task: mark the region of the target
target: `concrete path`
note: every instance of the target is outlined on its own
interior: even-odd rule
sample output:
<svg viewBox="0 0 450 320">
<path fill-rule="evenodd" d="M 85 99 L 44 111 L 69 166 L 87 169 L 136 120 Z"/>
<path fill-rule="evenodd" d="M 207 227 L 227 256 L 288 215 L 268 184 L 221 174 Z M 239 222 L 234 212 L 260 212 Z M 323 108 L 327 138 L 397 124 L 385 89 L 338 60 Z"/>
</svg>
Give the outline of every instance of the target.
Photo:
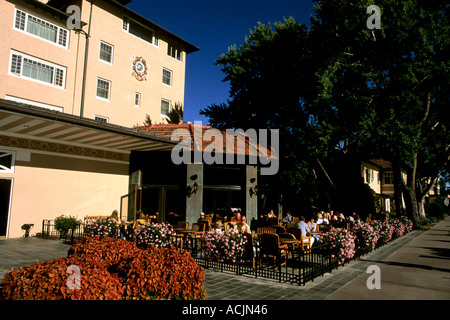
<svg viewBox="0 0 450 320">
<path fill-rule="evenodd" d="M 450 217 L 426 231 L 414 231 L 374 251 L 308 283 L 304 286 L 299 286 L 263 279 L 236 275 L 232 273 L 220 272 L 205 269 L 206 279 L 204 283 L 209 300 L 367 300 L 393 300 L 397 299 L 442 300 L 450 300 Z M 11 268 L 17 268 L 30 265 L 37 261 L 46 261 L 65 256 L 70 246 L 57 240 L 48 240 L 36 238 L 0 240 L 0 281 Z M 373 265 L 379 266 L 379 277 L 381 289 L 368 289 L 367 280 L 376 274 L 367 273 L 368 268 Z"/>
<path fill-rule="evenodd" d="M 367 282 L 372 273 L 363 273 L 328 297 L 328 299 L 375 300 L 450 300 L 450 217 L 424 232 L 420 232 L 418 236 L 406 243 L 384 259 L 376 259 L 372 257 L 362 257 L 361 262 L 378 266 L 380 271 L 380 289 L 367 290 Z M 371 278 L 369 283 L 374 283 Z"/>
</svg>

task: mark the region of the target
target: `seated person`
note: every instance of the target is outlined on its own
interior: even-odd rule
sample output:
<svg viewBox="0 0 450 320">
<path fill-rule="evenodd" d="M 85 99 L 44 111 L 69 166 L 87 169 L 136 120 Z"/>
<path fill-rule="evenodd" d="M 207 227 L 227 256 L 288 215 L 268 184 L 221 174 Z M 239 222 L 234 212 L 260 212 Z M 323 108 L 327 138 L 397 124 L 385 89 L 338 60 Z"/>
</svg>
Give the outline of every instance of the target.
<svg viewBox="0 0 450 320">
<path fill-rule="evenodd" d="M 309 226 L 305 221 L 305 217 L 301 216 L 299 222 L 297 222 L 296 227 L 300 229 L 302 233 L 302 237 L 307 237 L 311 236 L 311 230 Z M 313 244 L 315 239 L 316 238 L 312 237 L 308 240 L 309 239 L 303 239 L 304 242 L 309 241 L 310 241 L 310 248 Z"/>
<path fill-rule="evenodd" d="M 276 218 L 275 214 L 274 214 L 273 210 L 269 210 L 271 211 L 268 213 L 268 218 Z"/>
<path fill-rule="evenodd" d="M 197 222 L 208 222 L 208 221 L 205 216 L 205 214 L 206 213 L 202 212 L 201 211 L 200 218 L 198 218 Z"/>
<path fill-rule="evenodd" d="M 290 211 L 288 211 L 282 221 L 283 223 L 283 224 L 287 225 L 288 223 L 292 223 L 293 221 L 293 216 L 292 216 Z"/>
<path fill-rule="evenodd" d="M 143 214 L 142 210 L 140 210 L 138 211 L 139 215 L 138 218 L 135 222 L 133 226 L 133 228 L 135 228 L 142 225 L 145 225 L 146 221 L 146 217 L 144 213 Z"/>
<path fill-rule="evenodd" d="M 247 233 L 251 233 L 251 231 L 249 226 L 247 223 L 246 217 L 244 216 L 242 216 L 240 220 L 240 221 L 235 224 L 234 229 L 239 231 L 240 232 Z"/>
</svg>

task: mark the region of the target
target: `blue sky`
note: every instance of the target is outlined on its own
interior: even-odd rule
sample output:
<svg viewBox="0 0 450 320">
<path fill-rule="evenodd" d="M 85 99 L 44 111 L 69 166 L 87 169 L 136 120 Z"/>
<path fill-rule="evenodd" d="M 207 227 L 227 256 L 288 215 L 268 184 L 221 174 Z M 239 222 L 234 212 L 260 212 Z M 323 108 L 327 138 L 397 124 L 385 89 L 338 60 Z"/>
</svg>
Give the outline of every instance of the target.
<svg viewBox="0 0 450 320">
<path fill-rule="evenodd" d="M 277 1 L 259 0 L 230 0 L 224 1 L 208 0 L 133 0 L 127 7 L 200 48 L 200 50 L 187 56 L 184 112 L 184 121 L 200 121 L 204 124 L 208 124 L 208 118 L 199 115 L 199 110 L 214 103 L 219 104 L 227 101 L 228 96 L 229 84 L 222 81 L 225 75 L 214 62 L 230 45 L 243 43 L 245 36 L 249 34 L 249 30 L 254 28 L 258 22 L 264 23 L 281 21 L 285 18 L 293 17 L 299 22 L 309 23 L 310 16 L 312 12 L 313 4 L 312 0 L 281 0 Z"/>
</svg>

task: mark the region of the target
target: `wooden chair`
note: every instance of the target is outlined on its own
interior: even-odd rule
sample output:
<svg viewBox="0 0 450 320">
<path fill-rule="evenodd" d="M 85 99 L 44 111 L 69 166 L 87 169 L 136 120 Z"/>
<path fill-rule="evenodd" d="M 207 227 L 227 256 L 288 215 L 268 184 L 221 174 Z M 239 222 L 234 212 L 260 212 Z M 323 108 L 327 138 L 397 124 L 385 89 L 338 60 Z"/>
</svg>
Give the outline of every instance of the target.
<svg viewBox="0 0 450 320">
<path fill-rule="evenodd" d="M 204 230 L 205 224 L 201 223 L 193 223 L 192 228 L 192 230 L 195 230 L 201 232 L 206 231 Z"/>
<path fill-rule="evenodd" d="M 197 223 L 199 227 L 199 229 L 205 232 L 207 232 L 211 230 L 211 227 L 209 221 L 198 221 Z"/>
<path fill-rule="evenodd" d="M 257 228 L 257 232 L 258 236 L 262 234 L 268 233 L 272 233 L 276 234 L 276 230 L 274 228 L 268 227 L 260 227 L 262 228 Z"/>
<path fill-rule="evenodd" d="M 331 225 L 329 224 L 321 224 L 317 225 L 319 226 L 319 232 L 322 233 L 327 232 L 331 229 Z"/>
<path fill-rule="evenodd" d="M 94 221 L 92 220 L 104 219 L 110 217 L 108 216 L 85 216 L 84 220 L 85 222 L 86 223 Z"/>
<path fill-rule="evenodd" d="M 233 223 L 229 221 L 227 222 L 225 222 L 224 225 L 224 231 L 226 232 L 230 231 L 229 230 L 234 228 L 234 223 Z"/>
<path fill-rule="evenodd" d="M 280 239 L 286 239 L 299 240 L 293 235 L 295 234 L 285 232 L 283 233 L 278 234 Z M 295 243 L 297 244 L 288 245 L 292 250 L 293 253 L 295 249 L 302 246 L 300 246 L 300 243 L 299 243 Z"/>
<path fill-rule="evenodd" d="M 272 233 L 264 233 L 259 235 L 260 251 L 259 257 L 260 259 L 260 266 L 262 266 L 263 259 L 268 258 L 272 258 L 274 263 L 280 270 L 283 265 L 287 268 L 287 249 L 288 249 L 287 245 L 281 245 L 278 234 Z"/>
<path fill-rule="evenodd" d="M 183 248 L 183 243 L 184 235 L 182 234 L 175 234 L 174 238 L 174 242 L 176 249 L 180 252 L 182 252 Z"/>
<path fill-rule="evenodd" d="M 304 237 L 302 235 L 301 229 L 297 228 L 289 228 L 285 231 L 288 233 L 292 233 L 294 235 L 296 239 L 300 240 L 300 243 L 302 250 L 309 249 L 311 246 L 311 240 L 312 236 L 308 236 Z"/>
<path fill-rule="evenodd" d="M 273 228 L 274 228 L 277 234 L 284 233 L 286 231 L 285 227 L 278 225 L 274 225 L 270 227 Z"/>
<path fill-rule="evenodd" d="M 274 217 L 276 218 L 268 218 L 268 224 L 270 228 L 270 226 L 279 225 L 279 221 L 278 218 Z"/>
<path fill-rule="evenodd" d="M 190 226 L 189 222 L 181 221 L 179 221 L 176 226 L 175 228 L 178 229 L 189 229 L 189 224 Z"/>
<path fill-rule="evenodd" d="M 247 241 L 244 247 L 244 250 L 242 258 L 245 261 L 243 262 L 250 261 L 251 261 L 253 267 L 255 267 L 255 257 L 253 249 L 253 239 L 252 234 L 246 233 L 245 235 L 247 239 Z"/>
</svg>

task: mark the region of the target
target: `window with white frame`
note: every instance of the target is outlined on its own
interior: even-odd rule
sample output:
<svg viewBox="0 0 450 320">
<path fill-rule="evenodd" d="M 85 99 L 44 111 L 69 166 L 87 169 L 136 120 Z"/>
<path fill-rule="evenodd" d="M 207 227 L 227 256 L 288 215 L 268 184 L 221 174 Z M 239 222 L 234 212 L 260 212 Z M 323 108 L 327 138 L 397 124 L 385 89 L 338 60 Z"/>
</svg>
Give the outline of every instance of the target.
<svg viewBox="0 0 450 320">
<path fill-rule="evenodd" d="M 65 86 L 66 68 L 25 54 L 14 51 L 11 51 L 10 64 L 9 70 L 11 74 L 22 77 L 35 80 L 44 83 L 52 85 L 59 88 L 64 88 Z"/>
<path fill-rule="evenodd" d="M 97 78 L 97 84 L 96 97 L 102 99 L 110 101 L 111 82 L 107 80 L 99 78 Z"/>
<path fill-rule="evenodd" d="M 365 168 L 365 181 L 366 183 L 370 183 L 370 178 L 371 180 L 370 175 L 370 170 L 367 168 Z"/>
<path fill-rule="evenodd" d="M 124 16 L 122 26 L 123 31 L 125 31 L 147 42 L 156 46 L 159 46 L 159 39 L 157 38 L 152 30 Z"/>
<path fill-rule="evenodd" d="M 109 121 L 110 120 L 106 117 L 101 116 L 97 115 L 94 116 L 94 120 L 95 120 L 101 123 L 108 123 Z"/>
<path fill-rule="evenodd" d="M 15 153 L 11 151 L 6 151 L 0 150 L 0 172 L 9 173 L 13 173 L 14 171 L 15 157 Z"/>
<path fill-rule="evenodd" d="M 101 41 L 100 42 L 99 59 L 104 62 L 111 64 L 113 63 L 113 46 L 105 42 Z"/>
<path fill-rule="evenodd" d="M 384 175 L 384 184 L 393 184 L 394 179 L 393 172 L 385 172 Z"/>
<path fill-rule="evenodd" d="M 16 9 L 15 14 L 15 19 L 14 28 L 35 36 L 63 47 L 68 48 L 68 42 L 69 32 L 65 29 L 47 21 L 29 14 L 21 10 Z"/>
<path fill-rule="evenodd" d="M 172 86 L 172 71 L 168 69 L 164 68 L 163 67 L 162 79 L 162 83 L 168 86 Z"/>
<path fill-rule="evenodd" d="M 166 116 L 168 116 L 170 111 L 171 103 L 170 101 L 165 99 L 161 99 L 161 115 Z"/>
<path fill-rule="evenodd" d="M 135 92 L 134 102 L 134 106 L 136 107 L 140 107 L 141 99 L 141 94 L 139 92 Z"/>
</svg>

